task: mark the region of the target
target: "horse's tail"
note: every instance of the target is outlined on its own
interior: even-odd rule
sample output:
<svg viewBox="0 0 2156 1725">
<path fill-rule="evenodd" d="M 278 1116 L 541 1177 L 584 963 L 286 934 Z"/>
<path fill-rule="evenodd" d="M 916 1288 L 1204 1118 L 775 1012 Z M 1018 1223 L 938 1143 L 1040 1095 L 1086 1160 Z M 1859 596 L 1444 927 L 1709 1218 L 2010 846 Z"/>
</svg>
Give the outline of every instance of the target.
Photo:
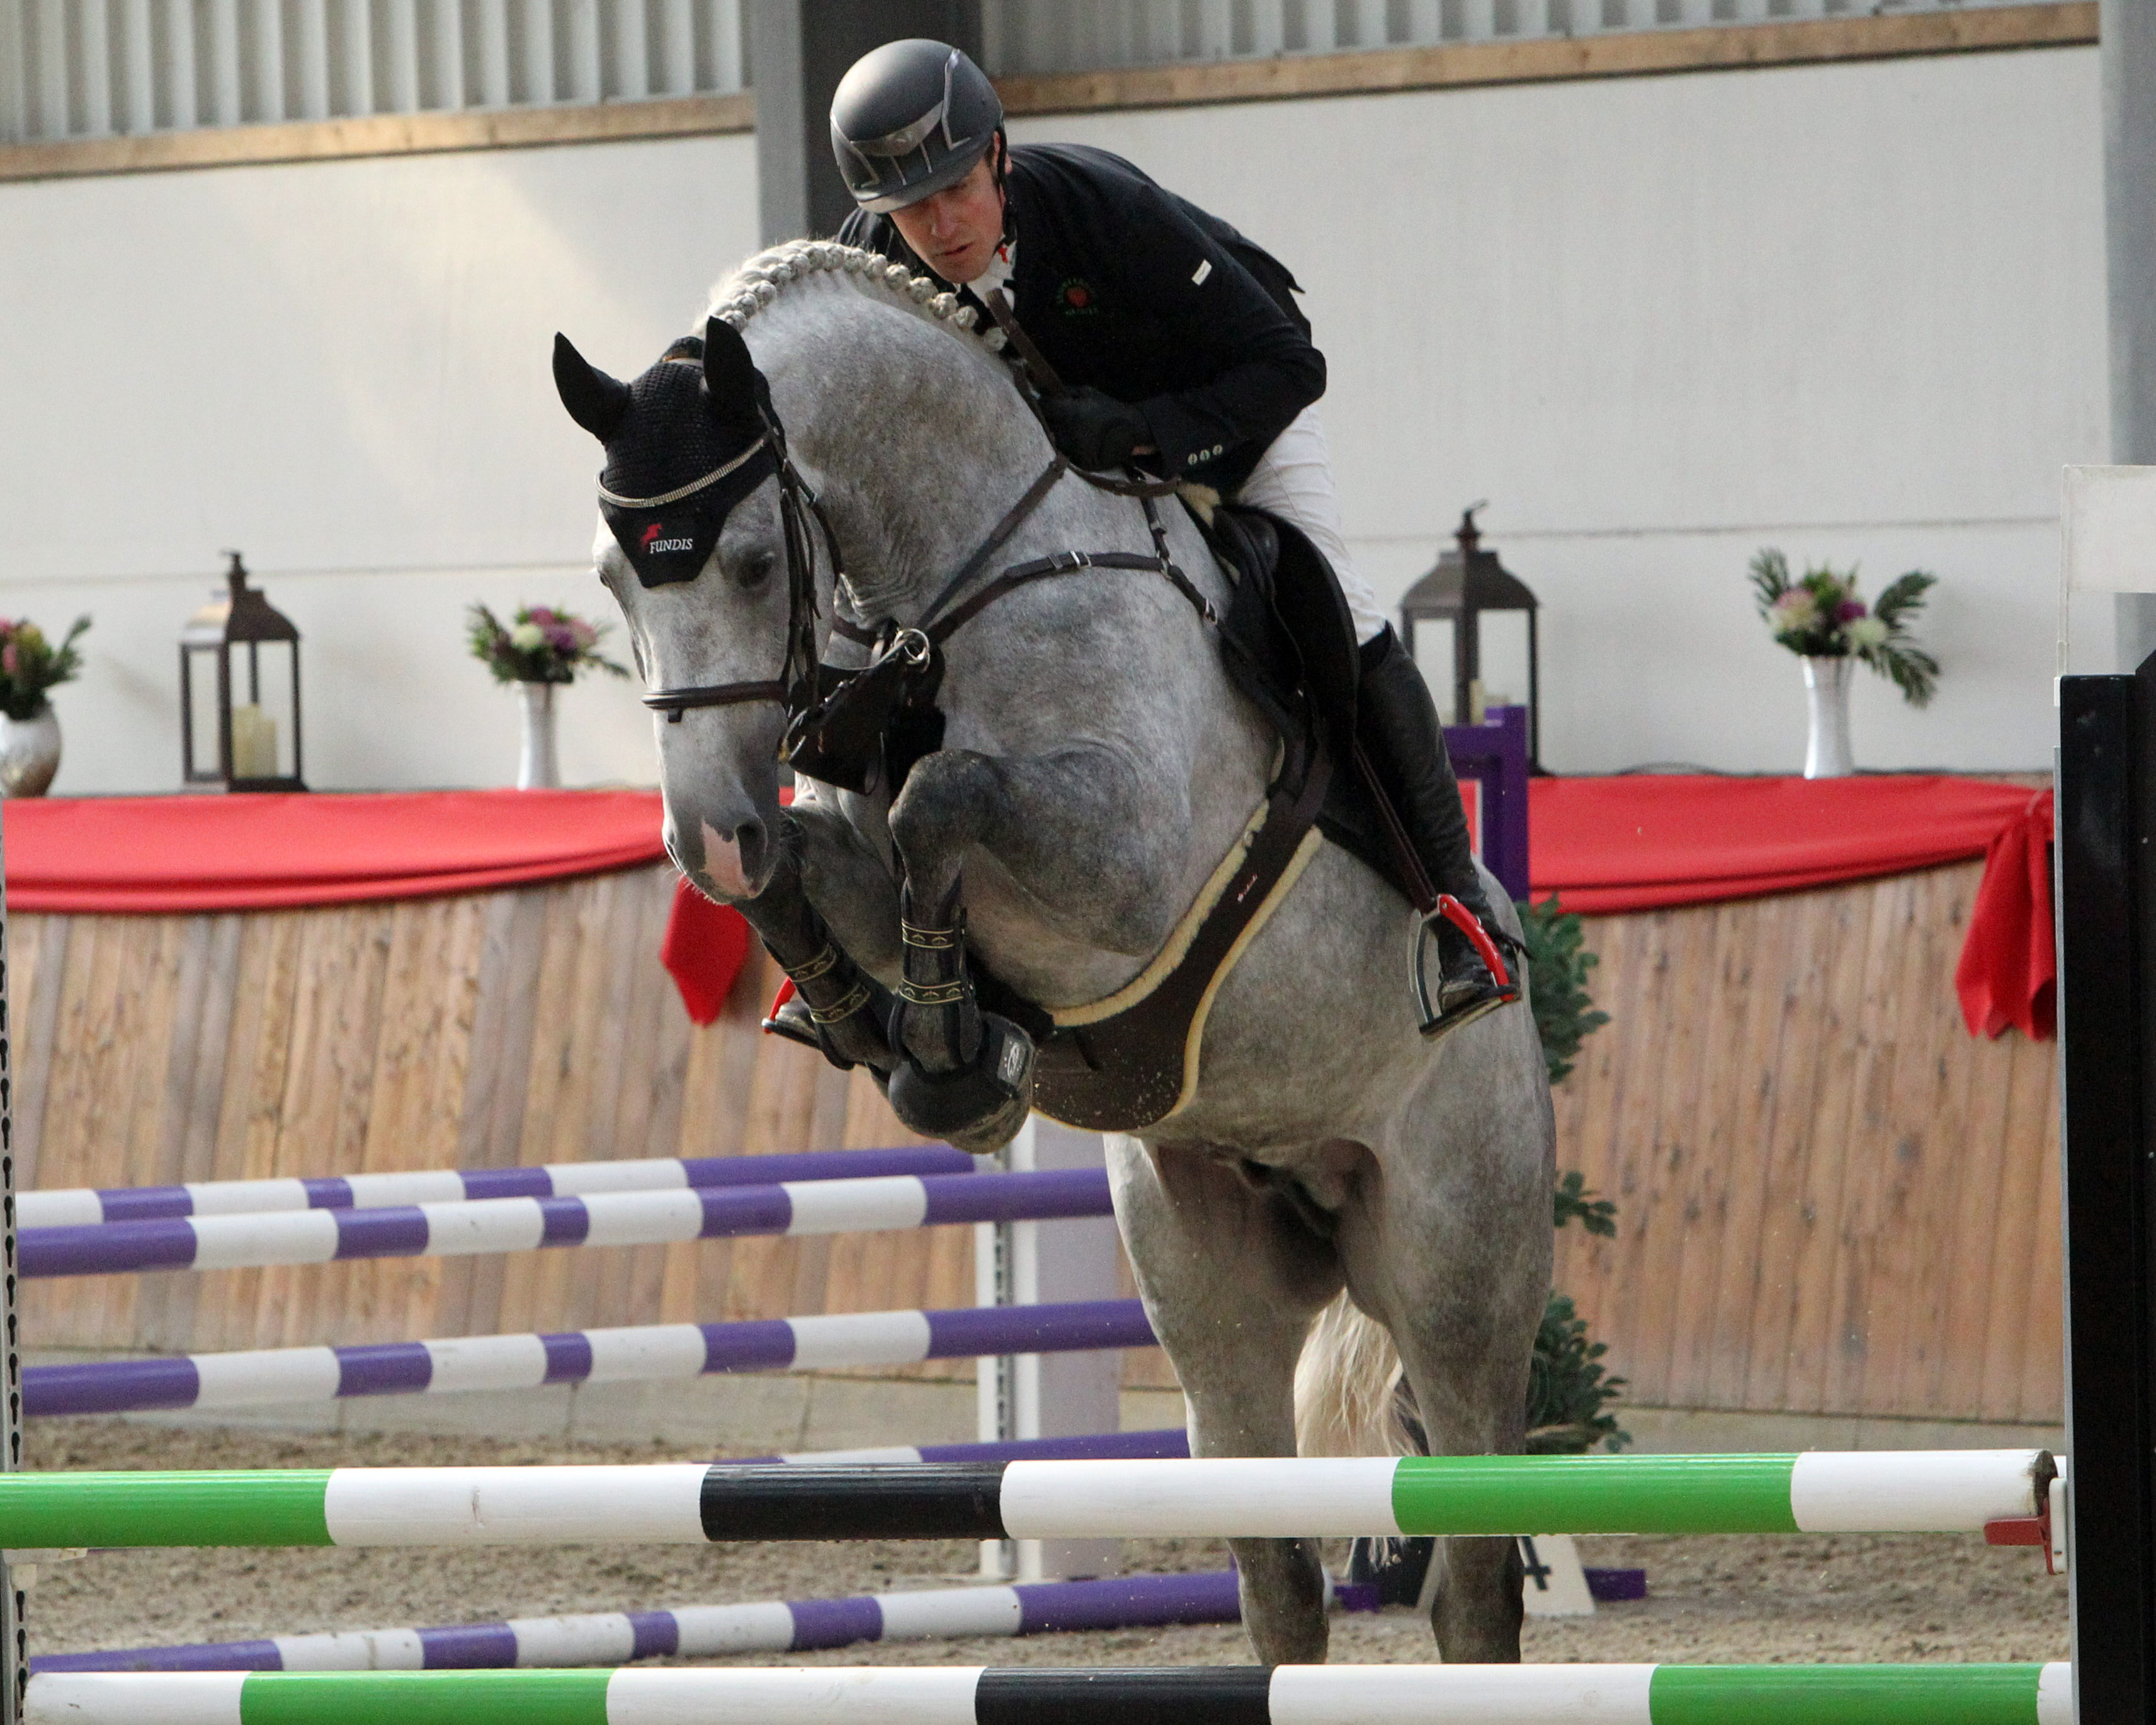
<svg viewBox="0 0 2156 1725">
<path fill-rule="evenodd" d="M 1300 1355 L 1294 1383 L 1297 1450 L 1303 1456 L 1404 1455 L 1420 1452 L 1404 1421 L 1404 1368 L 1391 1337 L 1384 1327 L 1362 1312 L 1343 1291 L 1319 1316 Z"/>
</svg>

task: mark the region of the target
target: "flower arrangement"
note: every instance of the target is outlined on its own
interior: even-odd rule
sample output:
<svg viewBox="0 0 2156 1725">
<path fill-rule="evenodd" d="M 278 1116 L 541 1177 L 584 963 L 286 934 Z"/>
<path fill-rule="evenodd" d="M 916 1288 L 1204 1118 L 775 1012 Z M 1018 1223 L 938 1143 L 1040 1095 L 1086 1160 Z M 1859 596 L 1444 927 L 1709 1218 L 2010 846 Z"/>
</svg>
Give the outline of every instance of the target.
<svg viewBox="0 0 2156 1725">
<path fill-rule="evenodd" d="M 56 648 L 36 624 L 26 619 L 10 621 L 0 618 L 0 711 L 11 720 L 25 721 L 37 717 L 47 705 L 47 691 L 74 679 L 81 671 L 81 655 L 75 643 L 91 624 L 86 615 L 78 618 Z"/>
<path fill-rule="evenodd" d="M 486 665 L 497 683 L 570 684 L 585 668 L 597 668 L 619 677 L 629 675 L 627 668 L 603 656 L 596 649 L 608 626 L 593 624 L 559 608 L 543 606 L 519 608 L 511 624 L 506 626 L 485 604 L 474 603 L 470 609 L 468 637 L 472 655 Z"/>
<path fill-rule="evenodd" d="M 1938 578 L 1922 571 L 1909 571 L 1891 583 L 1868 608 L 1857 594 L 1856 567 L 1843 573 L 1824 563 L 1792 580 L 1784 555 L 1778 550 L 1763 549 L 1750 562 L 1749 576 L 1757 605 L 1777 642 L 1801 656 L 1810 658 L 1856 658 L 1891 680 L 1912 706 L 1923 706 L 1934 693 L 1939 667 L 1936 660 L 1917 644 L 1908 627 Z"/>
</svg>

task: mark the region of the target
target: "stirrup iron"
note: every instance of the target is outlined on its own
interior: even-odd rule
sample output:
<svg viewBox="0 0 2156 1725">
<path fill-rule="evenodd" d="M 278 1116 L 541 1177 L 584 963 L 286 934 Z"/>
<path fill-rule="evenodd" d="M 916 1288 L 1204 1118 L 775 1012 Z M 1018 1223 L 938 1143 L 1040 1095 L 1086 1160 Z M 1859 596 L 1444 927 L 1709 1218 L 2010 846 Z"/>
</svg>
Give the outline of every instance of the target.
<svg viewBox="0 0 2156 1725">
<path fill-rule="evenodd" d="M 1440 893 L 1435 911 L 1418 922 L 1411 968 L 1423 1038 L 1433 1041 L 1521 999 L 1521 988 L 1505 963 L 1499 943 L 1517 952 L 1524 952 L 1519 942 L 1501 930 L 1490 930 L 1458 898 Z M 1452 926 L 1467 942 L 1488 974 L 1489 983 L 1448 1007 L 1443 1003 L 1448 979 L 1440 975 L 1438 999 L 1433 1002 L 1427 978 L 1427 946 L 1440 918 Z"/>
</svg>

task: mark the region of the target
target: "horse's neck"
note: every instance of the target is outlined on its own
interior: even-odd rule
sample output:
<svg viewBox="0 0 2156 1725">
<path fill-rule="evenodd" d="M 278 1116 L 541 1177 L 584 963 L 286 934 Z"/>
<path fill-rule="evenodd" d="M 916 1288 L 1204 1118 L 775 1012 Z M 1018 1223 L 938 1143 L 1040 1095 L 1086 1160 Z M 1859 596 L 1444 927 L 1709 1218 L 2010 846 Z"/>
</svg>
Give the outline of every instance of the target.
<svg viewBox="0 0 2156 1725">
<path fill-rule="evenodd" d="M 793 436 L 803 462 L 823 475 L 822 498 L 846 557 L 853 596 L 868 617 L 916 620 L 1047 467 L 1052 454 L 1029 408 L 995 367 L 934 328 L 854 317 L 817 335 L 803 382 L 811 393 Z"/>
</svg>

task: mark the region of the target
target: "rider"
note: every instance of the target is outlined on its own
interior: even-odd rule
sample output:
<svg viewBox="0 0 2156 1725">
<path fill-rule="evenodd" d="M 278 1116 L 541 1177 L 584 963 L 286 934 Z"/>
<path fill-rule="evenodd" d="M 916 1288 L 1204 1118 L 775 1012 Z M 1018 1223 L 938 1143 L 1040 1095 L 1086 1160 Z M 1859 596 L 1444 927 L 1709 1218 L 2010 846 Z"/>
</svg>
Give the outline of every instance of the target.
<svg viewBox="0 0 2156 1725">
<path fill-rule="evenodd" d="M 1314 408 L 1326 376 L 1286 268 L 1224 222 L 1167 191 L 1128 162 L 1101 150 L 1072 145 L 1008 145 L 998 94 L 970 57 L 941 43 L 916 39 L 891 42 L 859 59 L 837 86 L 829 121 L 838 167 L 858 205 L 838 238 L 934 275 L 996 317 L 1065 387 L 1043 393 L 1040 410 L 1059 450 L 1091 472 L 1136 462 L 1159 475 L 1195 482 L 1292 521 L 1332 562 L 1361 645 L 1358 726 L 1432 884 L 1491 927 L 1442 731 L 1424 677 L 1401 646 L 1345 546 L 1327 447 Z M 1442 983 L 1425 1035 L 1439 1035 L 1518 997 L 1517 983 L 1502 988 L 1463 932 L 1435 917 Z"/>
</svg>

